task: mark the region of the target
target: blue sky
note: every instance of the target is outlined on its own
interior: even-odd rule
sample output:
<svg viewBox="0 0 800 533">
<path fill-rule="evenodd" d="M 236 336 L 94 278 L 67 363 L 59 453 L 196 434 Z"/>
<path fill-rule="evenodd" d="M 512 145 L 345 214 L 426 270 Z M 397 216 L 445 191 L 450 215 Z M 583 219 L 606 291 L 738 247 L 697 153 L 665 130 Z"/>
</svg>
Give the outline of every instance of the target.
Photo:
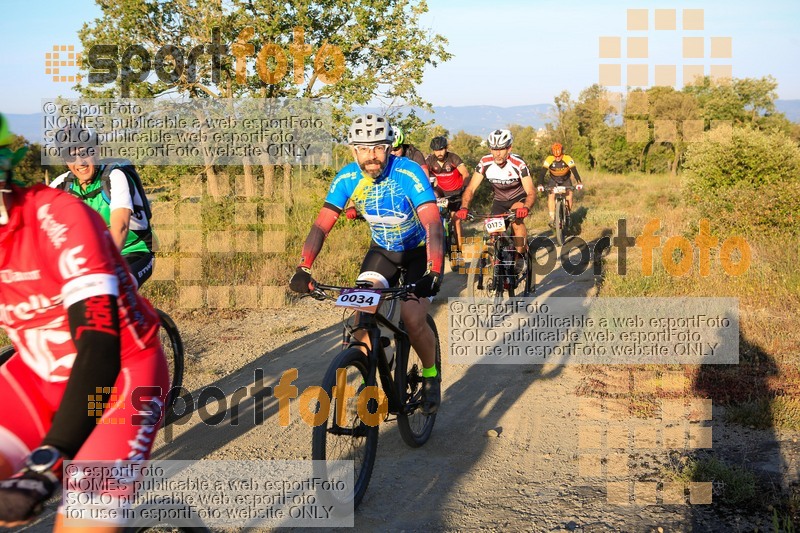
<svg viewBox="0 0 800 533">
<path fill-rule="evenodd" d="M 625 83 L 626 64 L 648 64 L 650 84 L 655 65 L 677 65 L 679 79 L 683 64 L 703 65 L 707 74 L 711 65 L 730 64 L 733 77 L 775 76 L 780 99 L 800 99 L 800 69 L 796 68 L 800 52 L 800 3 L 781 0 L 752 0 L 672 1 L 661 4 L 643 0 L 598 2 L 586 0 L 539 1 L 495 0 L 468 0 L 462 1 L 428 0 L 430 12 L 423 17 L 423 25 L 447 37 L 453 59 L 429 70 L 419 92 L 434 105 L 490 105 L 505 106 L 548 103 L 562 90 L 568 90 L 574 95 L 599 80 L 599 63 L 620 63 Z M 42 98 L 73 95 L 69 83 L 54 83 L 44 72 L 44 55 L 55 44 L 78 44 L 77 31 L 84 22 L 99 16 L 99 8 L 90 0 L 27 2 L 5 1 L 0 27 L 6 43 L 0 62 L 4 73 L 0 89 L 3 111 L 10 113 L 37 113 Z M 682 59 L 681 46 L 683 36 L 703 37 L 705 59 Z M 621 37 L 623 59 L 600 59 L 599 38 Z M 708 58 L 711 37 L 731 37 L 733 56 L 729 59 Z M 625 59 L 627 37 L 648 37 L 647 59 Z M 671 31 L 655 31 L 655 9 L 675 9 L 678 29 Z M 629 31 L 626 26 L 628 9 L 648 9 L 648 31 Z M 682 9 L 703 9 L 703 31 L 682 30 Z M 624 87 L 611 87 L 622 92 Z"/>
</svg>

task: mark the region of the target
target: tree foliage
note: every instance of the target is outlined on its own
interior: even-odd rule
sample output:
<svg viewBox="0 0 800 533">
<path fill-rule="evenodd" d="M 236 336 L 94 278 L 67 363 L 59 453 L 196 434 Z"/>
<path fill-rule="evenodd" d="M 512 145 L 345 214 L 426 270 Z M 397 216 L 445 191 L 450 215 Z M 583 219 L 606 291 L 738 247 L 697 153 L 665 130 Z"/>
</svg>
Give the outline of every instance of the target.
<svg viewBox="0 0 800 533">
<path fill-rule="evenodd" d="M 757 231 L 770 231 L 776 229 L 787 229 L 796 234 L 800 234 L 800 149 L 788 136 L 779 132 L 764 132 L 754 128 L 741 127 L 726 131 L 722 129 L 713 130 L 705 134 L 702 140 L 691 145 L 687 150 L 684 188 L 690 200 L 698 205 L 704 215 L 714 218 L 722 224 L 747 234 Z"/>
<path fill-rule="evenodd" d="M 450 59 L 445 38 L 420 26 L 420 16 L 428 10 L 424 0 L 359 0 L 351 2 L 340 0 L 275 2 L 271 0 L 198 0 L 191 2 L 153 2 L 146 0 L 98 0 L 103 16 L 85 24 L 79 33 L 85 52 L 97 45 L 116 45 L 116 65 L 124 65 L 126 56 L 140 46 L 152 60 L 169 45 L 183 52 L 186 66 L 174 71 L 175 77 L 166 81 L 152 73 L 144 79 L 130 82 L 130 96 L 155 97 L 174 92 L 188 97 L 289 97 L 330 98 L 340 119 L 354 105 L 363 105 L 374 98 L 413 106 L 430 107 L 416 92 L 426 67 Z M 125 80 L 140 69 L 127 72 L 122 67 L 119 75 L 111 86 L 78 85 L 84 96 L 120 96 Z M 264 74 L 280 71 L 276 57 L 285 60 L 286 74 L 272 79 Z M 193 69 L 188 67 L 188 55 L 198 46 L 202 47 Z M 220 47 L 218 70 L 211 59 L 216 47 Z M 174 57 L 166 56 L 167 70 L 175 65 Z M 266 48 L 275 51 L 275 56 L 260 55 Z M 131 63 L 141 67 L 141 57 L 135 57 Z M 89 68 L 87 56 L 84 52 L 84 70 Z M 338 58 L 343 62 L 336 71 Z"/>
</svg>

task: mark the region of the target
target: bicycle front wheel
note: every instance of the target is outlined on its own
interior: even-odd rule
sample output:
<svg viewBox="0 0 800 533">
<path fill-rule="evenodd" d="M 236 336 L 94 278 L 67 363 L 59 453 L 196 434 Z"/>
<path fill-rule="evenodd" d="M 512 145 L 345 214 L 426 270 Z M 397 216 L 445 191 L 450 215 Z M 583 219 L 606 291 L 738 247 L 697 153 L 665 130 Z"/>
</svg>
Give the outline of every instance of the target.
<svg viewBox="0 0 800 533">
<path fill-rule="evenodd" d="M 491 251 L 493 248 L 486 248 L 481 252 L 476 260 L 471 261 L 468 269 L 467 286 L 467 296 L 471 298 L 490 298 L 494 296 L 497 288 L 495 283 L 494 262 L 494 257 Z"/>
<path fill-rule="evenodd" d="M 556 201 L 555 226 L 555 238 L 558 245 L 561 246 L 565 243 L 567 230 L 566 225 L 566 207 L 564 199 L 561 198 Z"/>
<path fill-rule="evenodd" d="M 333 362 L 326 373 L 322 386 L 330 401 L 327 417 L 322 423 L 314 427 L 312 433 L 312 459 L 319 462 L 315 463 L 315 474 L 326 480 L 339 482 L 342 478 L 340 471 L 331 461 L 352 461 L 354 470 L 354 480 L 353 489 L 349 494 L 339 495 L 326 491 L 320 493 L 320 497 L 329 505 L 333 505 L 335 513 L 340 516 L 358 507 L 367 489 L 376 457 L 379 433 L 378 425 L 369 425 L 362 421 L 358 411 L 358 397 L 369 380 L 368 359 L 358 348 L 347 348 Z M 367 406 L 369 412 L 374 413 L 378 410 L 371 399 Z M 340 383 L 337 388 L 337 379 Z"/>
<path fill-rule="evenodd" d="M 170 390 L 167 395 L 165 402 L 165 410 L 166 412 L 164 425 L 171 423 L 175 418 L 172 409 L 175 401 L 178 396 L 179 390 L 183 383 L 184 369 L 184 346 L 178 329 L 175 323 L 170 316 L 160 309 L 156 309 L 160 319 L 161 325 L 159 334 L 162 347 L 168 364 L 170 377 Z"/>
<path fill-rule="evenodd" d="M 395 382 L 400 400 L 401 408 L 397 418 L 398 426 L 401 436 L 406 444 L 411 447 L 419 447 L 425 444 L 430 437 L 436 418 L 436 414 L 426 414 L 422 412 L 422 374 L 423 364 L 419 356 L 410 345 L 397 350 L 397 365 L 395 375 Z M 434 334 L 435 344 L 435 362 L 440 384 L 442 375 L 441 364 L 441 353 L 438 333 L 435 322 L 431 316 L 427 315 L 427 322 Z"/>
<path fill-rule="evenodd" d="M 4 364 L 16 353 L 13 345 L 9 345 L 0 348 L 0 367 Z"/>
</svg>

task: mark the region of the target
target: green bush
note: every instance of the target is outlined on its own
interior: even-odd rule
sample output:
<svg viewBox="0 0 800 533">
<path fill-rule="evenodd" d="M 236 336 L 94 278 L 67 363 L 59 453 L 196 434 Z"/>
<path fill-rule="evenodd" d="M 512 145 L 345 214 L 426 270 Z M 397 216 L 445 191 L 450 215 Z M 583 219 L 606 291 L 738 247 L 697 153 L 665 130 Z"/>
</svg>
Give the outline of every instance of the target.
<svg viewBox="0 0 800 533">
<path fill-rule="evenodd" d="M 720 129 L 706 133 L 701 141 L 691 144 L 686 153 L 684 189 L 688 203 L 697 205 L 702 215 L 714 219 L 716 224 L 748 234 L 778 229 L 793 234 L 800 234 L 800 149 L 791 138 L 782 133 L 771 133 L 745 128 L 735 128 L 731 131 Z"/>
</svg>

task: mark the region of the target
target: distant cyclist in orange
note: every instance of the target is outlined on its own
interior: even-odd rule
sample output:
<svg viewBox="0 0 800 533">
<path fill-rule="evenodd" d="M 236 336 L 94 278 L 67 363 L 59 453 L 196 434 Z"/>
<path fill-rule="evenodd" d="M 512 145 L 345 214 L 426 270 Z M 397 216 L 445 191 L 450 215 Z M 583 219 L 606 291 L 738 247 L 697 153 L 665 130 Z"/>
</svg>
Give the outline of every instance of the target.
<svg viewBox="0 0 800 533">
<path fill-rule="evenodd" d="M 551 148 L 551 154 L 545 158 L 537 176 L 538 188 L 539 191 L 544 191 L 545 187 L 544 177 L 549 174 L 549 179 L 546 187 L 567 186 L 571 185 L 571 178 L 573 175 L 577 183 L 575 188 L 580 191 L 583 187 L 582 182 L 573 159 L 568 155 L 563 153 L 563 146 L 559 143 L 554 143 Z M 555 203 L 554 193 L 550 192 L 548 198 L 549 223 L 550 227 L 554 227 Z M 572 210 L 572 203 L 573 193 L 571 189 L 567 193 L 567 201 L 570 211 Z"/>
</svg>

